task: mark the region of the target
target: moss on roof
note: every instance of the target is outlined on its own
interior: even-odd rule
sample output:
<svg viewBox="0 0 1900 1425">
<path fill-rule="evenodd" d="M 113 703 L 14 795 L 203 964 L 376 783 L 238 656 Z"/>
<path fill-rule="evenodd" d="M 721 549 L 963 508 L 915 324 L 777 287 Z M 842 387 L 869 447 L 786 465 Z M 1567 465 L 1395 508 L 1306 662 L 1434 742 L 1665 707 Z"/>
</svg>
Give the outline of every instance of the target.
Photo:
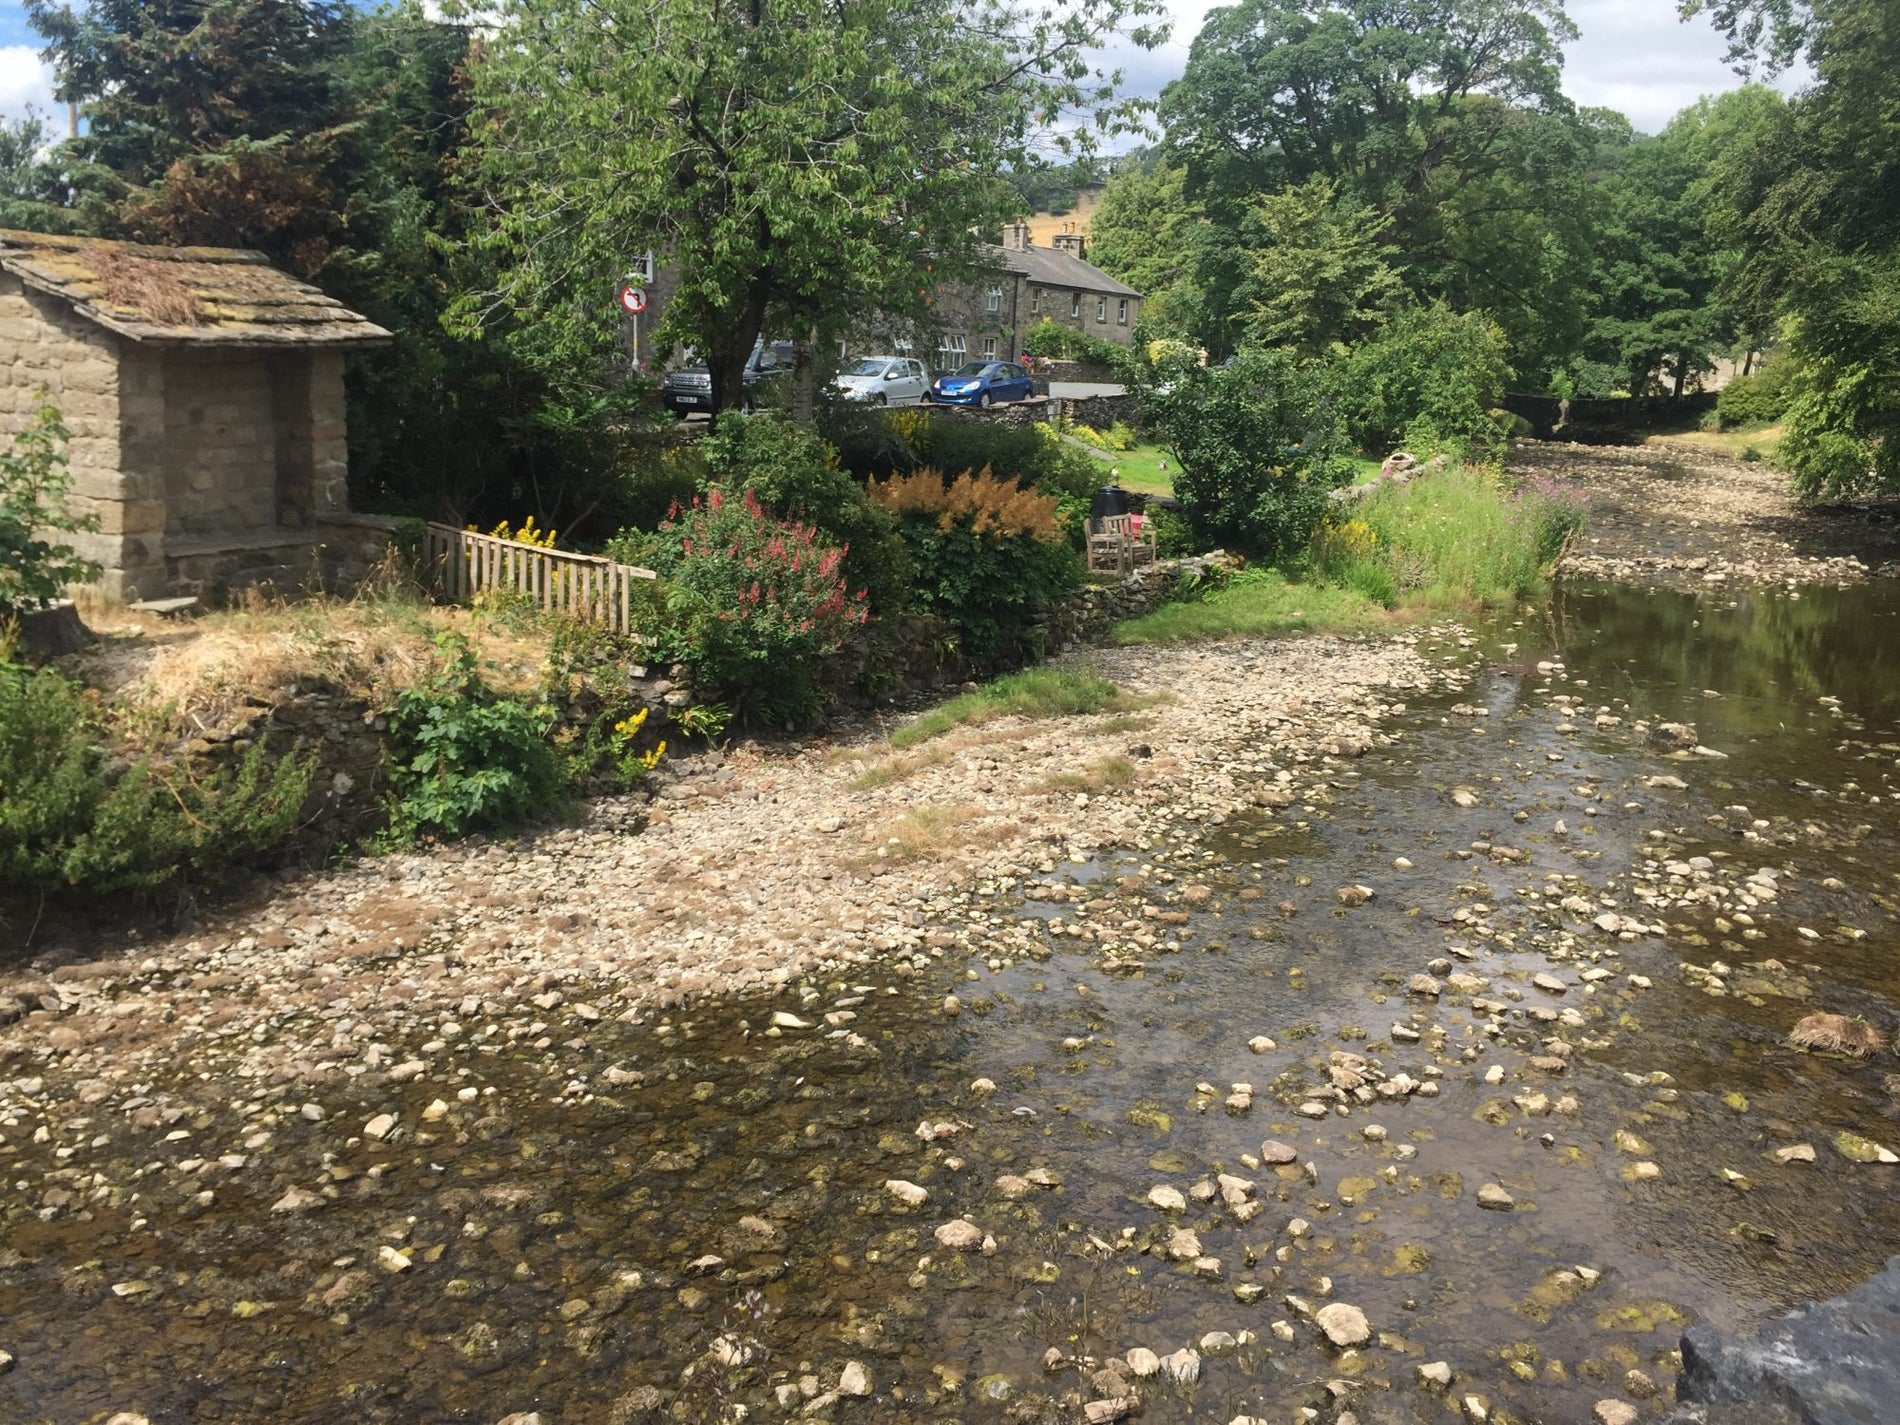
<svg viewBox="0 0 1900 1425">
<path fill-rule="evenodd" d="M 386 341 L 390 333 L 311 286 L 271 266 L 261 253 L 236 248 L 172 247 L 0 229 L 0 267 L 33 289 L 69 302 L 79 314 L 131 340 L 170 344 L 266 347 L 336 345 Z"/>
</svg>

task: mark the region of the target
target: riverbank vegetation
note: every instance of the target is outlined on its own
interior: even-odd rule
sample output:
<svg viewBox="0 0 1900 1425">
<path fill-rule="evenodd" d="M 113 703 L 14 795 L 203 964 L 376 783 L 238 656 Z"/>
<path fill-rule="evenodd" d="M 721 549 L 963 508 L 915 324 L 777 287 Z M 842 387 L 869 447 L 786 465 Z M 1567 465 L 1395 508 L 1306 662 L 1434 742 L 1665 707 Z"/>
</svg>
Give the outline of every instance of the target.
<svg viewBox="0 0 1900 1425">
<path fill-rule="evenodd" d="M 1278 568 L 1251 568 L 1198 599 L 1172 604 L 1118 626 L 1117 638 L 1125 644 L 1314 632 L 1355 633 L 1407 619 L 1530 596 L 1539 592 L 1568 540 L 1583 525 L 1584 505 L 1576 491 L 1540 480 L 1518 484 L 1486 467 L 1454 465 L 1406 482 L 1381 484 L 1355 503 L 1336 503 L 1316 523 L 1303 549 L 1283 559 Z"/>
</svg>

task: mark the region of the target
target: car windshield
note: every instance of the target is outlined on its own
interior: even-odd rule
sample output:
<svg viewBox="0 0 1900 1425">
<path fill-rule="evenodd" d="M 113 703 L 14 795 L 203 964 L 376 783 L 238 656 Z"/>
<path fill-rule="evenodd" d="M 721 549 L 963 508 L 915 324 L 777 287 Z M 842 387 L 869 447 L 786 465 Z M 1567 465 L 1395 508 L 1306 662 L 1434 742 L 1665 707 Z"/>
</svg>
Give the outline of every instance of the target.
<svg viewBox="0 0 1900 1425">
<path fill-rule="evenodd" d="M 958 377 L 975 377 L 980 376 L 991 369 L 991 363 L 975 362 L 969 362 L 962 366 L 953 374 Z"/>
<path fill-rule="evenodd" d="M 843 374 L 853 376 L 880 376 L 884 373 L 887 363 L 881 360 L 870 358 L 862 358 Z"/>
</svg>

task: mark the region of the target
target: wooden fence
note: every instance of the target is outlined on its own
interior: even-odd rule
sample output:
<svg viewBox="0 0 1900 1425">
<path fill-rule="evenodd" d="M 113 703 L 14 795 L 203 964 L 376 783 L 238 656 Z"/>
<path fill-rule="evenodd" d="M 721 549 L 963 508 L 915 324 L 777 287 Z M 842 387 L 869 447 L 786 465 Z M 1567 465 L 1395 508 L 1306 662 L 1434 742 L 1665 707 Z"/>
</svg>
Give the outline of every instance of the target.
<svg viewBox="0 0 1900 1425">
<path fill-rule="evenodd" d="M 425 527 L 424 560 L 432 588 L 443 597 L 462 604 L 483 591 L 508 590 L 524 595 L 540 608 L 580 620 L 602 623 L 623 634 L 634 634 L 632 600 L 634 581 L 656 579 L 653 571 L 599 557 L 541 548 L 431 522 Z"/>
</svg>

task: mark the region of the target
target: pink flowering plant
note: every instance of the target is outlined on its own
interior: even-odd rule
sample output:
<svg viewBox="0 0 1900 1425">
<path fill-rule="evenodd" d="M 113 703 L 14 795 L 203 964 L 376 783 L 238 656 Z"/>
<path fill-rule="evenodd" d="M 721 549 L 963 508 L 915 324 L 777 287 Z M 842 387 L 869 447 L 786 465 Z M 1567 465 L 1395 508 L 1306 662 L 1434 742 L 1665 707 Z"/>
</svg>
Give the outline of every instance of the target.
<svg viewBox="0 0 1900 1425">
<path fill-rule="evenodd" d="M 816 679 L 819 667 L 869 615 L 866 594 L 849 590 L 841 571 L 847 549 L 824 542 L 814 526 L 773 518 L 749 489 L 737 496 L 715 487 L 685 507 L 676 505 L 643 550 L 666 581 L 667 628 L 662 641 L 668 655 L 693 666 L 696 678 L 750 719 L 793 725 L 811 720 L 822 706 Z"/>
</svg>

